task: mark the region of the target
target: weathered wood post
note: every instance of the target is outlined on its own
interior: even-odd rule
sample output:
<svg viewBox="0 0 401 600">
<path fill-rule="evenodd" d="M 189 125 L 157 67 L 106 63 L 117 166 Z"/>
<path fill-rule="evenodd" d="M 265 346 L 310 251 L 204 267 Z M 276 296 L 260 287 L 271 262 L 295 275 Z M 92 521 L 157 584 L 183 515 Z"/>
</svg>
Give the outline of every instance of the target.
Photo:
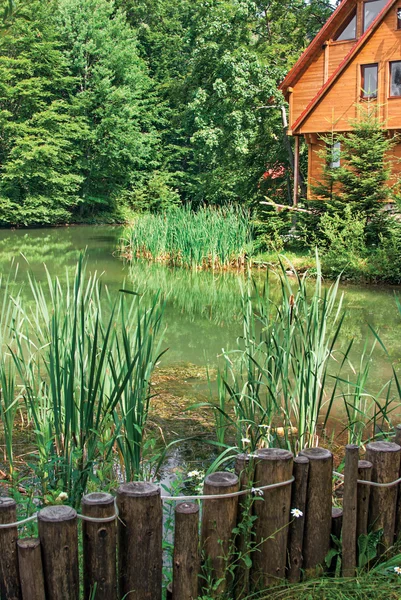
<svg viewBox="0 0 401 600">
<path fill-rule="evenodd" d="M 251 527 L 249 527 L 247 522 L 252 515 L 252 498 L 250 493 L 239 498 L 238 505 L 237 526 L 239 530 L 236 540 L 236 545 L 239 557 L 241 558 L 236 571 L 235 592 L 235 596 L 236 600 L 241 600 L 249 595 L 250 589 L 250 568 L 245 561 L 251 558 L 249 551 L 251 539 Z M 240 490 L 247 490 L 253 480 L 254 472 L 254 460 L 250 458 L 249 454 L 239 454 L 236 458 L 235 471 L 239 478 Z"/>
<path fill-rule="evenodd" d="M 351 577 L 355 575 L 357 560 L 357 513 L 358 491 L 358 473 L 359 447 L 354 444 L 347 444 L 346 448 L 344 478 L 343 513 L 342 544 L 342 575 L 345 577 Z"/>
<path fill-rule="evenodd" d="M 41 510 L 38 514 L 38 522 L 39 536 L 41 545 L 46 596 L 46 600 L 79 600 L 78 536 L 77 525 L 77 512 L 69 506 L 49 506 Z"/>
<path fill-rule="evenodd" d="M 83 542 L 83 568 L 84 590 L 84 599 L 89 600 L 96 584 L 95 600 L 116 600 L 117 596 L 116 542 L 117 536 L 117 529 L 116 520 L 108 522 L 92 522 L 83 520 L 82 526 Z M 101 492 L 86 494 L 82 500 L 82 515 L 92 518 L 106 518 L 115 515 L 114 497 L 110 494 Z"/>
<path fill-rule="evenodd" d="M 373 532 L 383 528 L 383 534 L 381 540 L 379 550 L 384 551 L 393 545 L 395 528 L 397 496 L 397 486 L 387 487 L 380 487 L 372 486 L 370 494 L 369 513 L 369 526 Z M 372 481 L 380 483 L 388 483 L 398 479 L 400 470 L 400 464 L 401 446 L 391 442 L 380 441 L 367 444 L 366 451 L 366 459 L 372 463 Z"/>
<path fill-rule="evenodd" d="M 257 517 L 255 524 L 255 542 L 257 549 L 252 556 L 253 565 L 251 573 L 252 587 L 257 590 L 276 584 L 286 576 L 288 529 L 290 519 L 291 497 L 291 484 L 264 491 L 263 496 L 259 499 L 255 499 L 254 506 L 254 512 Z M 255 486 L 260 487 L 290 480 L 293 472 L 293 454 L 287 450 L 275 448 L 268 448 L 259 451 L 256 458 L 255 481 Z"/>
<path fill-rule="evenodd" d="M 396 539 L 401 541 L 401 483 L 396 487 L 398 487 L 397 511 L 395 531 Z M 401 446 L 401 424 L 398 424 L 395 428 L 395 443 Z M 401 476 L 401 466 L 400 468 L 400 478 Z"/>
<path fill-rule="evenodd" d="M 7 598 L 7 600 L 21 600 L 21 594 L 18 565 L 17 544 L 18 533 L 17 526 L 15 527 L 0 529 L 0 590 L 1 598 Z M 16 512 L 16 502 L 12 498 L 6 497 L 0 497 L 0 524 L 14 523 L 17 521 Z"/>
<path fill-rule="evenodd" d="M 17 541 L 20 579 L 22 595 L 22 600 L 46 600 L 45 595 L 45 590 L 43 569 L 40 542 L 38 538 L 24 538 Z"/>
<path fill-rule="evenodd" d="M 175 528 L 173 562 L 173 600 L 196 600 L 198 596 L 199 581 L 198 577 L 200 570 L 199 539 L 199 505 L 192 502 L 185 502 L 177 505 L 175 511 Z"/>
<path fill-rule="evenodd" d="M 117 491 L 117 504 L 119 512 L 118 531 L 118 557 L 119 597 L 126 595 L 131 600 L 161 600 L 162 594 L 162 505 L 160 488 L 152 483 L 142 482 L 134 482 L 121 485 Z"/>
<path fill-rule="evenodd" d="M 340 540 L 341 536 L 343 520 L 343 509 L 336 507 L 332 507 L 331 528 L 331 535 L 338 540 Z M 331 564 L 328 569 L 328 573 L 335 575 L 337 570 L 338 554 L 332 558 Z M 332 538 L 330 542 L 330 547 L 338 550 L 338 547 Z"/>
<path fill-rule="evenodd" d="M 299 456 L 294 459 L 293 468 L 294 481 L 292 485 L 291 507 L 299 509 L 302 513 L 302 516 L 293 519 L 289 527 L 288 552 L 288 580 L 293 583 L 299 582 L 301 577 L 301 572 L 303 561 L 303 543 L 306 509 L 306 501 L 308 481 L 309 465 L 309 459 L 305 456 Z"/>
<path fill-rule="evenodd" d="M 359 483 L 358 486 L 358 497 L 357 520 L 357 542 L 360 535 L 367 535 L 368 531 L 369 502 L 370 496 L 371 486 Z M 372 471 L 372 463 L 365 460 L 359 460 L 358 465 L 358 480 L 371 481 Z"/>
<path fill-rule="evenodd" d="M 317 447 L 304 449 L 299 453 L 310 460 L 309 469 L 307 499 L 303 553 L 303 568 L 307 571 L 307 575 L 314 575 L 318 566 L 323 567 L 325 559 L 330 547 L 330 539 L 332 510 L 332 481 L 333 459 L 332 453 L 326 449 Z"/>
<path fill-rule="evenodd" d="M 233 531 L 236 525 L 238 505 L 238 496 L 231 496 L 226 499 L 204 500 L 201 533 L 201 547 L 210 566 L 215 580 L 222 580 L 216 591 L 216 595 L 222 594 L 227 588 L 228 581 L 227 560 L 230 560 L 229 553 L 233 545 L 234 536 Z M 204 483 L 204 494 L 212 495 L 217 494 L 230 494 L 239 491 L 239 480 L 236 474 L 225 472 L 216 472 L 207 476 Z"/>
</svg>

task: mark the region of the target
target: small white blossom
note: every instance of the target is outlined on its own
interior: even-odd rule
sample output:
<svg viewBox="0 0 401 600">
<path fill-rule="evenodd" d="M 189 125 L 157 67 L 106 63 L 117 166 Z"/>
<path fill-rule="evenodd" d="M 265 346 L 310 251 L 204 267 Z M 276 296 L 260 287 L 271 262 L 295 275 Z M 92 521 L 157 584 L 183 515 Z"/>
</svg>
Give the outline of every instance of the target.
<svg viewBox="0 0 401 600">
<path fill-rule="evenodd" d="M 291 515 L 296 518 L 302 517 L 303 516 L 303 512 L 300 510 L 296 508 L 292 508 L 294 509 L 291 509 Z"/>
<path fill-rule="evenodd" d="M 248 438 L 242 438 L 241 441 L 244 444 L 248 444 L 252 441 Z"/>
<path fill-rule="evenodd" d="M 194 470 L 189 472 L 188 473 L 188 477 L 193 478 L 201 478 L 202 476 L 199 470 Z"/>
<path fill-rule="evenodd" d="M 263 490 L 262 490 L 259 488 L 252 488 L 251 490 L 252 494 L 260 496 L 263 496 L 264 494 Z"/>
<path fill-rule="evenodd" d="M 56 499 L 56 502 L 62 502 L 68 499 L 68 494 L 64 492 L 61 492 Z"/>
<path fill-rule="evenodd" d="M 398 575 L 401 575 L 401 567 L 399 566 L 395 566 L 394 568 L 394 572 Z"/>
</svg>

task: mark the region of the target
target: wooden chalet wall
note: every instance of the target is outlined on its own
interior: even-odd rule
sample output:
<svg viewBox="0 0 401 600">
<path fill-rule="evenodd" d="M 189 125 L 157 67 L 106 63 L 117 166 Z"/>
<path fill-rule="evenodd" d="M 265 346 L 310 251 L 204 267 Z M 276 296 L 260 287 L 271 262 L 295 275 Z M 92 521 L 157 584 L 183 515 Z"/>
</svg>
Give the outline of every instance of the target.
<svg viewBox="0 0 401 600">
<path fill-rule="evenodd" d="M 309 151 L 308 164 L 308 195 L 311 196 L 311 187 L 320 181 L 322 172 L 324 143 L 321 137 L 332 132 L 345 132 L 352 129 L 352 121 L 358 117 L 358 103 L 367 101 L 361 98 L 361 65 L 378 64 L 378 88 L 377 99 L 369 101 L 376 103 L 379 108 L 379 115 L 388 129 L 394 132 L 401 131 L 401 96 L 390 97 L 390 61 L 401 61 L 401 29 L 397 23 L 397 13 L 401 8 L 401 1 L 389 0 L 380 13 L 364 33 L 363 29 L 364 0 L 343 0 L 339 6 L 284 80 L 280 87 L 289 104 L 289 134 L 296 135 L 295 154 L 299 151 L 299 137 L 303 136 L 307 142 Z M 337 41 L 334 39 L 356 12 L 356 37 L 352 40 Z M 295 168 L 294 187 L 294 204 L 298 196 L 298 174 Z M 401 157 L 401 143 L 391 151 L 397 160 Z M 394 162 L 394 169 L 401 173 L 401 162 Z"/>
</svg>

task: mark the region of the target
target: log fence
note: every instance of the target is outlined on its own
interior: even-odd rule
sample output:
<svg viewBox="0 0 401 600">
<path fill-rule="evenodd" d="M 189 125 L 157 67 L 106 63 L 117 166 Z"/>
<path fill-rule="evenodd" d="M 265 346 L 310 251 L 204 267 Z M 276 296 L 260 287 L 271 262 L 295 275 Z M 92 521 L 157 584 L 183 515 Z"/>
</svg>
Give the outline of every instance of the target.
<svg viewBox="0 0 401 600">
<path fill-rule="evenodd" d="M 0 594 L 2 600 L 77 600 L 83 596 L 84 600 L 160 600 L 164 597 L 174 600 L 196 600 L 206 578 L 215 582 L 212 597 L 228 591 L 234 600 L 241 600 L 254 591 L 275 585 L 285 578 L 293 583 L 325 571 L 335 573 L 338 556 L 327 570 L 325 560 L 334 539 L 342 539 L 341 570 L 344 577 L 355 576 L 358 560 L 358 536 L 382 529 L 380 551 L 386 551 L 401 534 L 401 446 L 397 443 L 380 441 L 367 444 L 364 460 L 359 460 L 359 447 L 347 445 L 344 474 L 334 474 L 344 480 L 342 508 L 333 507 L 333 456 L 328 450 L 320 448 L 304 449 L 297 458 L 285 449 L 261 449 L 254 456 L 238 455 L 235 472 L 217 472 L 206 477 L 202 496 L 162 497 L 160 486 L 146 482 L 121 484 L 115 496 L 101 492 L 84 495 L 80 515 L 71 507 L 62 505 L 45 507 L 32 517 L 16 523 L 16 501 L 7 497 L 0 498 Z M 176 502 L 171 584 L 163 591 L 163 501 Z M 38 538 L 18 538 L 18 527 L 33 519 L 38 521 Z M 396 441 L 401 443 L 401 427 L 396 430 Z M 78 522 L 82 520 L 82 537 L 79 536 Z M 82 554 L 78 549 L 82 538 Z"/>
</svg>

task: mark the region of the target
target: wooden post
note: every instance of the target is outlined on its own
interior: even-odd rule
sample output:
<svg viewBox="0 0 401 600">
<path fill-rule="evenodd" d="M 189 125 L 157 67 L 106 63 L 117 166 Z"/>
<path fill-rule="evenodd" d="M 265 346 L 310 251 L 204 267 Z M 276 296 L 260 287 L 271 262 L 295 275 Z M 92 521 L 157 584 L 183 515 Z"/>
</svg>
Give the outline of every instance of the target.
<svg viewBox="0 0 401 600">
<path fill-rule="evenodd" d="M 227 588 L 228 581 L 227 560 L 230 561 L 229 553 L 234 536 L 233 531 L 236 525 L 238 504 L 238 496 L 225 499 L 207 500 L 203 501 L 203 514 L 201 532 L 201 547 L 205 554 L 206 559 L 209 563 L 215 580 L 223 579 L 216 592 L 216 596 L 223 594 Z M 216 472 L 206 477 L 204 484 L 204 494 L 230 494 L 239 491 L 239 480 L 236 474 L 225 472 Z"/>
<path fill-rule="evenodd" d="M 79 600 L 78 536 L 77 527 L 77 512 L 69 506 L 49 506 L 41 510 L 38 514 L 38 522 L 39 536 L 41 545 L 46 596 L 46 600 Z"/>
<path fill-rule="evenodd" d="M 396 540 L 401 540 L 401 484 L 398 487 L 397 511 L 396 521 L 396 525 L 395 530 Z M 395 428 L 395 443 L 401 446 L 401 424 L 398 424 Z M 400 468 L 400 477 L 401 475 L 401 466 Z"/>
<path fill-rule="evenodd" d="M 284 486 L 264 491 L 263 496 L 254 500 L 254 512 L 257 518 L 255 522 L 255 542 L 257 549 L 252 556 L 253 565 L 251 575 L 252 586 L 256 590 L 265 588 L 271 585 L 279 583 L 285 576 L 287 556 L 288 527 L 290 519 L 291 497 L 291 484 Z M 258 487 L 290 480 L 293 472 L 293 454 L 287 450 L 275 448 L 268 448 L 259 451 L 256 459 L 255 484 Z"/>
<path fill-rule="evenodd" d="M 297 206 L 298 202 L 299 192 L 299 137 L 300 136 L 296 135 L 294 140 L 295 144 L 294 151 L 294 178 L 293 199 L 293 206 Z"/>
<path fill-rule="evenodd" d="M 368 531 L 368 525 L 369 503 L 371 486 L 362 484 L 358 484 L 358 497 L 357 520 L 357 543 L 360 535 L 367 535 Z M 358 463 L 358 479 L 360 480 L 371 481 L 372 471 L 372 463 L 365 460 L 360 460 Z"/>
<path fill-rule="evenodd" d="M 288 556 L 289 569 L 288 576 L 288 580 L 293 583 L 299 582 L 301 577 L 301 572 L 303 560 L 303 542 L 306 508 L 306 502 L 309 467 L 309 459 L 305 456 L 299 456 L 294 459 L 293 468 L 294 481 L 292 487 L 291 507 L 299 509 L 304 515 L 293 519 L 289 527 Z"/>
<path fill-rule="evenodd" d="M 239 563 L 236 571 L 235 592 L 235 596 L 236 600 L 241 600 L 249 595 L 250 589 L 250 568 L 245 562 L 244 557 L 252 558 L 249 553 L 251 538 L 251 528 L 247 522 L 252 515 L 252 497 L 250 493 L 239 498 L 238 504 L 237 527 L 240 529 L 236 539 L 236 545 L 239 557 Z M 235 471 L 239 478 L 240 490 L 248 489 L 253 478 L 254 464 L 250 459 L 249 454 L 239 454 L 236 458 Z"/>
<path fill-rule="evenodd" d="M 357 527 L 358 473 L 359 447 L 354 444 L 347 444 L 346 449 L 344 479 L 343 512 L 342 545 L 342 575 L 345 577 L 354 577 L 357 563 Z"/>
<path fill-rule="evenodd" d="M 173 600 L 196 600 L 198 597 L 198 592 L 199 582 L 198 577 L 200 570 L 199 541 L 199 505 L 191 502 L 177 504 L 175 511 L 175 530 L 174 543 L 173 566 Z"/>
<path fill-rule="evenodd" d="M 84 600 L 90 600 L 96 585 L 95 600 L 116 600 L 117 594 L 116 549 L 117 530 L 116 521 L 106 522 L 91 522 L 83 520 L 82 524 L 83 544 L 83 564 Z M 105 518 L 113 516 L 115 512 L 114 497 L 109 493 L 91 493 L 82 497 L 82 514 L 94 518 Z"/>
<path fill-rule="evenodd" d="M 17 526 L 9 528 L 0 529 L 0 597 L 9 600 L 21 600 L 21 593 L 19 578 L 17 544 L 18 533 Z M 13 523 L 17 522 L 16 511 L 16 503 L 14 499 L 7 497 L 0 497 L 0 524 Z"/>
<path fill-rule="evenodd" d="M 129 600 L 161 600 L 162 596 L 162 504 L 160 496 L 160 488 L 152 483 L 142 482 L 134 482 L 121 485 L 117 491 L 117 505 L 119 510 L 118 533 L 118 548 L 119 562 L 118 566 L 119 582 L 119 597 L 126 595 Z"/>
<path fill-rule="evenodd" d="M 395 528 L 397 496 L 397 486 L 387 488 L 383 488 L 372 486 L 370 494 L 369 513 L 369 525 L 372 531 L 383 530 L 379 551 L 384 551 L 393 545 Z M 372 463 L 372 481 L 380 483 L 388 483 L 395 480 L 399 477 L 401 446 L 391 442 L 380 441 L 369 443 L 366 448 L 366 459 Z"/>
<path fill-rule="evenodd" d="M 22 595 L 22 600 L 45 600 L 45 591 L 43 569 L 40 542 L 38 538 L 24 538 L 17 541 L 20 579 Z"/>
<path fill-rule="evenodd" d="M 332 510 L 332 481 L 333 459 L 332 453 L 326 449 L 317 447 L 304 449 L 300 454 L 307 457 L 310 461 L 309 470 L 304 540 L 303 553 L 303 566 L 308 575 L 314 575 L 319 565 L 324 568 L 324 561 L 330 547 L 330 539 Z"/>
<path fill-rule="evenodd" d="M 332 507 L 331 530 L 331 535 L 338 540 L 342 539 L 341 538 L 342 527 L 343 519 L 343 509 L 336 507 Z M 335 575 L 337 570 L 338 555 L 333 557 L 330 565 L 328 569 L 328 573 Z M 331 539 L 330 543 L 330 547 L 338 549 L 338 547 L 335 543 L 333 539 Z"/>
</svg>

